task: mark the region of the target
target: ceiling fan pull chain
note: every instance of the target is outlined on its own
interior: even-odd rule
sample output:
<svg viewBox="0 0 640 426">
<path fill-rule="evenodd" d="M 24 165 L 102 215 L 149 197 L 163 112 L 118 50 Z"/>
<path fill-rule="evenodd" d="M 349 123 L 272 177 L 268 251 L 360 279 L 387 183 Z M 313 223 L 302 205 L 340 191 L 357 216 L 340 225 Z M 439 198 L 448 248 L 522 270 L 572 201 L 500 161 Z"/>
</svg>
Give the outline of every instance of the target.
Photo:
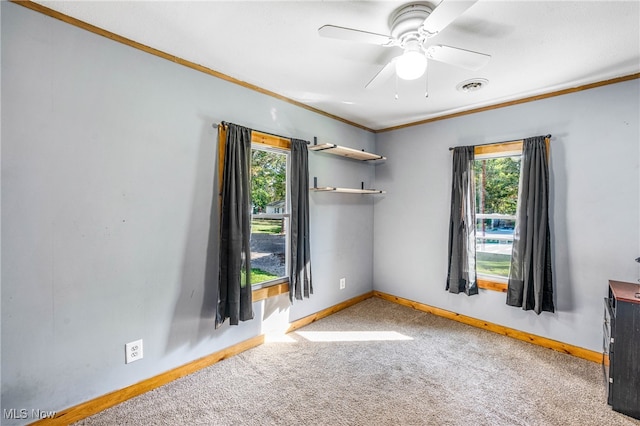
<svg viewBox="0 0 640 426">
<path fill-rule="evenodd" d="M 428 98 L 429 96 L 429 89 L 428 82 L 429 82 L 428 75 L 428 71 L 429 67 L 427 67 L 425 74 L 425 98 Z"/>
<path fill-rule="evenodd" d="M 398 77 L 396 73 L 395 78 L 395 100 L 397 100 L 399 99 L 398 92 Z"/>
</svg>

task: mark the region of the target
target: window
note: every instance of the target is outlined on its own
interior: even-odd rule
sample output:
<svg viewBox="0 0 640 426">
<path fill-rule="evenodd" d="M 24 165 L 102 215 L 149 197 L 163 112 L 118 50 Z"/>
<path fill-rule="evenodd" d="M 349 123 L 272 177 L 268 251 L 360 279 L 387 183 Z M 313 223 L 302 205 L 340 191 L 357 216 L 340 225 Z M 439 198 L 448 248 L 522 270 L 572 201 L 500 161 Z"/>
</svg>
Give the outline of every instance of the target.
<svg viewBox="0 0 640 426">
<path fill-rule="evenodd" d="M 288 166 L 289 150 L 253 143 L 251 161 L 251 206 L 252 210 L 251 233 L 251 284 L 255 286 L 265 286 L 288 281 L 288 245 L 289 201 L 287 184 L 288 180 Z"/>
<path fill-rule="evenodd" d="M 475 148 L 474 172 L 476 204 L 476 270 L 479 287 L 502 291 L 506 291 L 506 284 L 509 274 L 517 208 L 522 144 L 517 142 L 493 146 L 479 146 Z"/>
</svg>

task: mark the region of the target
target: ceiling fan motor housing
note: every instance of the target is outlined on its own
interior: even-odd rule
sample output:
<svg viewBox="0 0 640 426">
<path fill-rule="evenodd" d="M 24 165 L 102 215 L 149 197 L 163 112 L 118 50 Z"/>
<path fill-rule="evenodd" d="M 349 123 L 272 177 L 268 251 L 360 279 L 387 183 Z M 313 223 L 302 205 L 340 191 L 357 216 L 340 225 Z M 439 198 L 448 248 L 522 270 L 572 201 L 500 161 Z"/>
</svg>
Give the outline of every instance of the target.
<svg viewBox="0 0 640 426">
<path fill-rule="evenodd" d="M 399 41 L 399 46 L 404 48 L 410 40 L 414 40 L 418 41 L 422 44 L 426 35 L 421 32 L 420 29 L 426 19 L 432 12 L 434 8 L 430 3 L 411 3 L 396 10 L 392 15 L 389 22 L 392 37 Z"/>
</svg>

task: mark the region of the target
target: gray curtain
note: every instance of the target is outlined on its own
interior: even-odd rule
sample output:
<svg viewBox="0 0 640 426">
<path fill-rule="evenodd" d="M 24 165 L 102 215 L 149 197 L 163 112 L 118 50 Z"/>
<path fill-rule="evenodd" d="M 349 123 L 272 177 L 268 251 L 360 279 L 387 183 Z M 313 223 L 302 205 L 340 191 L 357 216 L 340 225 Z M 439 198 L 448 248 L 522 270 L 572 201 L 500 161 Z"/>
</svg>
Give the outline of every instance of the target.
<svg viewBox="0 0 640 426">
<path fill-rule="evenodd" d="M 475 264 L 476 260 L 475 239 L 475 188 L 473 176 L 474 146 L 467 147 L 455 147 L 453 153 L 452 183 L 448 259 L 448 271 L 446 289 L 452 293 L 465 293 L 470 296 L 478 293 Z"/>
<path fill-rule="evenodd" d="M 554 312 L 551 261 L 549 219 L 548 221 L 549 177 L 547 147 L 543 136 L 524 139 L 517 213 L 507 294 L 507 305 L 521 307 L 525 310 L 534 310 L 538 315 L 543 311 Z"/>
<path fill-rule="evenodd" d="M 216 328 L 223 324 L 228 317 L 231 325 L 237 325 L 239 321 L 245 321 L 253 318 L 251 281 L 250 252 L 250 176 L 251 154 L 251 130 L 231 123 L 227 123 L 227 131 L 222 183 L 221 214 L 219 287 L 216 320 Z"/>
<path fill-rule="evenodd" d="M 307 141 L 291 139 L 290 170 L 291 215 L 290 228 L 290 245 L 291 253 L 289 277 L 289 296 L 292 303 L 294 298 L 300 300 L 304 297 L 309 297 L 313 292 L 311 273 L 310 245 L 309 236 L 309 190 L 308 167 L 308 156 Z"/>
</svg>

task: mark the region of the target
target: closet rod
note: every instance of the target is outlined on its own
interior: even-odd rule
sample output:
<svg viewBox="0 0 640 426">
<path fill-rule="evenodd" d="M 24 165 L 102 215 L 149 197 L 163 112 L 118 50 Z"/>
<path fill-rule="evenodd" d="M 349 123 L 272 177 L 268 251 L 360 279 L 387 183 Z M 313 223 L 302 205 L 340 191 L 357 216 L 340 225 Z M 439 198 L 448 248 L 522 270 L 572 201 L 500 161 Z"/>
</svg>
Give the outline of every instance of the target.
<svg viewBox="0 0 640 426">
<path fill-rule="evenodd" d="M 250 129 L 251 131 L 255 131 L 255 132 L 264 134 L 280 138 L 285 139 L 291 140 L 292 138 L 268 132 L 260 131 L 261 130 Z M 222 121 L 224 122 L 218 123 L 213 123 L 211 127 L 216 128 L 220 125 L 225 125 L 229 123 Z M 310 142 L 309 141 L 305 141 L 309 146 Z"/>
<path fill-rule="evenodd" d="M 517 142 L 524 141 L 524 137 L 523 139 L 519 139 L 506 141 L 496 142 L 487 143 L 483 144 L 473 145 L 474 147 L 501 144 Z M 553 136 L 551 134 L 547 134 L 544 138 L 549 139 Z M 451 151 L 456 147 L 449 147 L 450 152 Z"/>
</svg>

